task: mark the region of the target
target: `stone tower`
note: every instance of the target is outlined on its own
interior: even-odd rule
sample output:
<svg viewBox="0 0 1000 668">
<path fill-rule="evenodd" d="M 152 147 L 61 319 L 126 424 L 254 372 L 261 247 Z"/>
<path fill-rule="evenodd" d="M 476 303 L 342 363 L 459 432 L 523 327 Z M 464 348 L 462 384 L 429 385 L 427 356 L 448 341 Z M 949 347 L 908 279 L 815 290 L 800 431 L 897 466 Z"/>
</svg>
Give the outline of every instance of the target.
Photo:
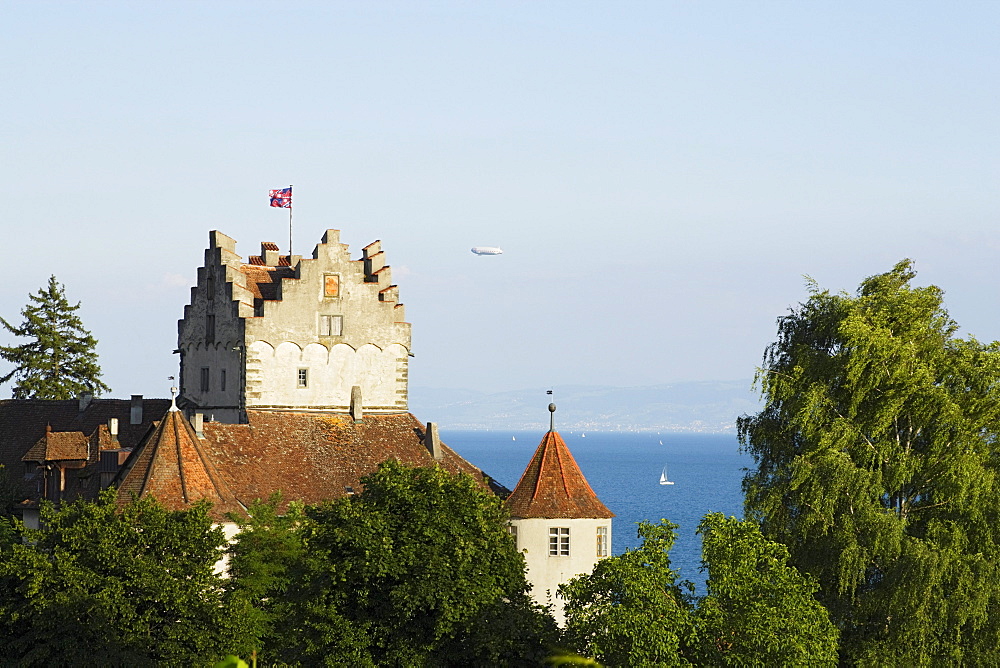
<svg viewBox="0 0 1000 668">
<path fill-rule="evenodd" d="M 245 423 L 247 409 L 278 410 L 394 413 L 407 411 L 407 381 L 411 334 L 379 240 L 363 248 L 361 259 L 351 260 L 347 245 L 339 242 L 339 230 L 327 230 L 310 257 L 280 255 L 275 243 L 262 242 L 260 256 L 250 256 L 246 262 L 235 252 L 236 241 L 217 231 L 210 232 L 204 266 L 198 269 L 197 285 L 191 289 L 191 300 L 179 322 L 180 390 L 188 412 L 200 412 L 219 422 Z"/>
<path fill-rule="evenodd" d="M 511 515 L 511 530 L 519 550 L 524 553 L 528 579 L 532 584 L 531 596 L 541 605 L 552 605 L 552 611 L 560 626 L 564 623 L 563 603 L 556 598 L 558 586 L 575 576 L 591 572 L 598 560 L 610 554 L 612 519 L 614 515 L 598 498 L 588 483 L 564 441 L 553 427 L 543 438 L 515 489 L 505 502 Z M 549 410 L 554 413 L 555 405 L 550 403 Z"/>
</svg>

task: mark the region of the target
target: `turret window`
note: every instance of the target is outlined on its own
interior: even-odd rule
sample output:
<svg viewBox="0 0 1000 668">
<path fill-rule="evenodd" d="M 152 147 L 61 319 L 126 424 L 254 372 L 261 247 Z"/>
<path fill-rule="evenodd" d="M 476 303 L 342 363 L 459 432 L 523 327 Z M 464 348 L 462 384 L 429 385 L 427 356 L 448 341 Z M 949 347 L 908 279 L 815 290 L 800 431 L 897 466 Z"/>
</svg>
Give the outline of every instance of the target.
<svg viewBox="0 0 1000 668">
<path fill-rule="evenodd" d="M 517 548 L 517 539 L 518 535 L 517 526 L 513 525 L 509 525 L 508 530 L 510 535 L 514 541 L 515 545 L 515 548 Z"/>
<path fill-rule="evenodd" d="M 608 557 L 608 527 L 597 527 L 596 541 L 596 557 Z"/>
<path fill-rule="evenodd" d="M 549 529 L 549 556 L 570 556 L 570 529 L 562 527 L 553 527 Z"/>
<path fill-rule="evenodd" d="M 304 368 L 299 368 L 297 374 L 297 387 L 302 388 L 308 388 L 308 369 Z"/>
</svg>

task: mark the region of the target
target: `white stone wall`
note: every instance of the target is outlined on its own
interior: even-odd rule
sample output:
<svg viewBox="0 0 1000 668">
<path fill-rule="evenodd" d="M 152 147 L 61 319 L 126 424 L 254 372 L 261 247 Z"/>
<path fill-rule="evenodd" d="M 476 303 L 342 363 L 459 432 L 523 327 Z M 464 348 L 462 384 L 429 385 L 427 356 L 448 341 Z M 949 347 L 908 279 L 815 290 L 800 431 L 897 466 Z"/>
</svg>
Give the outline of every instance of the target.
<svg viewBox="0 0 1000 668">
<path fill-rule="evenodd" d="M 576 576 L 589 573 L 600 558 L 597 554 L 597 527 L 606 527 L 610 555 L 611 519 L 532 519 L 511 519 L 511 525 L 516 528 L 518 549 L 523 553 L 526 561 L 528 578 L 532 585 L 531 595 L 536 602 L 543 605 L 552 605 L 552 612 L 560 626 L 564 625 L 563 603 L 556 595 L 558 586 Z M 549 551 L 549 528 L 570 528 L 570 556 L 550 556 Z"/>
<path fill-rule="evenodd" d="M 233 240 L 217 232 L 210 233 L 211 242 L 183 318 L 179 324 L 179 347 L 183 356 L 181 392 L 204 412 L 223 422 L 239 418 L 241 408 L 345 410 L 350 406 L 351 387 L 360 386 L 364 410 L 394 412 L 407 410 L 408 366 L 411 341 L 409 324 L 403 321 L 404 313 L 378 241 L 364 248 L 362 260 L 351 260 L 347 245 L 339 243 L 338 231 L 329 229 L 309 259 L 293 256 L 294 278 L 281 278 L 276 291 L 280 299 L 255 300 Z M 323 316 L 337 319 L 343 324 L 338 334 L 323 331 Z M 201 372 L 209 368 L 209 391 L 202 391 Z M 261 252 L 268 262 L 277 261 L 277 251 Z M 299 384 L 299 369 L 306 369 L 307 381 L 304 387 Z M 340 287 L 333 296 L 325 288 L 331 280 Z M 221 371 L 226 370 L 226 389 L 221 388 Z"/>
<path fill-rule="evenodd" d="M 331 347 L 318 343 L 310 343 L 303 347 L 296 343 L 284 341 L 275 348 L 269 342 L 257 341 L 249 345 L 247 364 L 247 383 L 253 390 L 253 396 L 248 399 L 248 405 L 259 408 L 276 407 L 297 407 L 321 409 L 346 409 L 350 407 L 351 389 L 354 384 L 362 388 L 363 404 L 366 410 L 400 410 L 400 396 L 396 391 L 405 388 L 399 378 L 398 367 L 406 362 L 408 351 L 400 344 L 390 344 L 383 349 L 371 344 L 362 345 L 358 350 L 344 343 L 337 343 Z M 307 370 L 307 386 L 300 388 L 298 381 L 298 369 Z"/>
</svg>

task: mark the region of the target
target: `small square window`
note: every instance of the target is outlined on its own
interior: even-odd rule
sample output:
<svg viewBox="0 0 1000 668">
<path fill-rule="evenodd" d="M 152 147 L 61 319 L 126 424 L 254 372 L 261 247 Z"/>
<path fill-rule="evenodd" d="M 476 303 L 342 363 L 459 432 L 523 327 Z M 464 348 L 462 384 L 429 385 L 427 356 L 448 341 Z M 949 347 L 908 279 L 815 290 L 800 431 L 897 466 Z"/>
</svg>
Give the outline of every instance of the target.
<svg viewBox="0 0 1000 668">
<path fill-rule="evenodd" d="M 308 388 L 308 369 L 300 368 L 297 373 L 297 387 L 302 388 Z"/>
<path fill-rule="evenodd" d="M 343 317 L 339 315 L 320 315 L 319 323 L 321 336 L 338 336 L 342 335 L 343 325 Z"/>
<path fill-rule="evenodd" d="M 200 370 L 200 390 L 203 392 L 208 392 L 210 389 L 210 367 L 202 367 Z"/>
<path fill-rule="evenodd" d="M 608 527 L 597 527 L 596 540 L 597 540 L 596 547 L 596 556 L 601 557 L 608 557 Z"/>
<path fill-rule="evenodd" d="M 549 528 L 549 556 L 570 556 L 570 541 L 569 528 L 559 527 L 559 528 Z"/>
</svg>

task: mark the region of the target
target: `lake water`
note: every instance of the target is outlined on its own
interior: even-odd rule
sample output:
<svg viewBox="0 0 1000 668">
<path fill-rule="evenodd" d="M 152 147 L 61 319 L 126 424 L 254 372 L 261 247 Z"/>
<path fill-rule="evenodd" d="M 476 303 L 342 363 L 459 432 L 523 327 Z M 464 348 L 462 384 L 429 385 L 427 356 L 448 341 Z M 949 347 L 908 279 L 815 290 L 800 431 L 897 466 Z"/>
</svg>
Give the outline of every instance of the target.
<svg viewBox="0 0 1000 668">
<path fill-rule="evenodd" d="M 595 493 L 615 515 L 612 531 L 612 550 L 615 555 L 640 545 L 634 524 L 641 520 L 657 521 L 664 518 L 680 525 L 677 542 L 671 552 L 672 567 L 680 569 L 682 579 L 689 579 L 702 589 L 704 578 L 700 571 L 700 538 L 694 533 L 704 514 L 717 511 L 742 518 L 743 506 L 741 483 L 745 468 L 752 466 L 752 458 L 739 453 L 735 434 L 668 434 L 642 433 L 560 432 Z M 539 432 L 467 431 L 441 431 L 442 440 L 464 457 L 510 489 L 514 488 L 544 434 Z M 664 465 L 674 485 L 659 485 L 660 475 Z"/>
</svg>

